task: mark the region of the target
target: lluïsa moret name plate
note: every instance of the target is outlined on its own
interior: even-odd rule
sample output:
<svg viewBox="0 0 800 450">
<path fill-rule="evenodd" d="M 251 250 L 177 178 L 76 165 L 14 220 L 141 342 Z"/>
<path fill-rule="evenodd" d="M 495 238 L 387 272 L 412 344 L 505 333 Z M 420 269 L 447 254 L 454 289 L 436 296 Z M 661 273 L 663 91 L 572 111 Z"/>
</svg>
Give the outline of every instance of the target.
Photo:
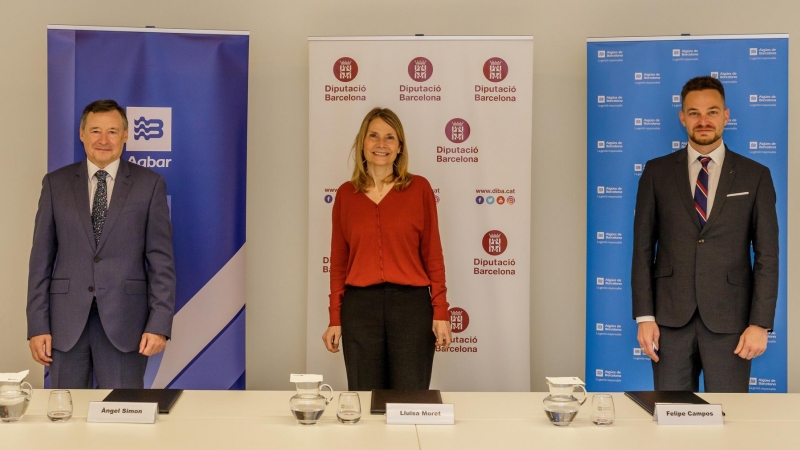
<svg viewBox="0 0 800 450">
<path fill-rule="evenodd" d="M 454 404 L 425 404 L 403 403 L 386 403 L 386 423 L 393 425 L 405 424 L 424 425 L 454 425 Z"/>
</svg>

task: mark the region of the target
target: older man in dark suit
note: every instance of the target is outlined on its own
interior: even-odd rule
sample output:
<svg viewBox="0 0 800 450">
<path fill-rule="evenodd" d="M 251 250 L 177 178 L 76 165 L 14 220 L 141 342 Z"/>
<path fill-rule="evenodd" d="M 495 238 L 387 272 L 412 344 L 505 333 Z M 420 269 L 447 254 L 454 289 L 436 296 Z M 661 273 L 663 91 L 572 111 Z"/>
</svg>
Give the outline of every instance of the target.
<svg viewBox="0 0 800 450">
<path fill-rule="evenodd" d="M 722 133 L 731 113 L 725 106 L 724 87 L 713 77 L 698 77 L 687 82 L 682 91 L 682 109 L 679 116 L 688 133 L 688 146 L 680 151 L 649 161 L 640 179 L 635 211 L 632 268 L 633 317 L 637 319 L 639 344 L 652 361 L 656 390 L 699 391 L 699 374 L 703 373 L 706 392 L 747 392 L 752 359 L 766 351 L 768 332 L 773 326 L 778 287 L 778 231 L 775 190 L 768 168 L 727 148 L 722 141 Z M 751 263 L 751 246 L 755 256 Z"/>
<path fill-rule="evenodd" d="M 101 388 L 142 388 L 147 358 L 163 350 L 171 331 L 175 299 L 175 278 L 171 228 L 164 178 L 150 170 L 119 159 L 128 135 L 126 111 L 111 99 L 90 103 L 82 112 L 80 135 L 87 159 L 45 175 L 36 218 L 29 270 L 27 314 L 30 347 L 34 360 L 50 367 L 51 385 L 57 388 L 92 388 L 93 377 Z"/>
</svg>

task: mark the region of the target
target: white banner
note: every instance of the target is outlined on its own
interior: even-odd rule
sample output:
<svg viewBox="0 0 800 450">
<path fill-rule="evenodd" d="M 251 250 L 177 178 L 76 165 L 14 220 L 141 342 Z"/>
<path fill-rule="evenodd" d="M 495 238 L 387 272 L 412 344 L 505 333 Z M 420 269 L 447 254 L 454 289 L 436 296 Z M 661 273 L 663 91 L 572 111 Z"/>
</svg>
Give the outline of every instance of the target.
<svg viewBox="0 0 800 450">
<path fill-rule="evenodd" d="M 533 37 L 373 37 L 365 38 L 309 38 L 309 268 L 307 352 L 307 372 L 325 374 L 326 381 L 341 390 L 347 385 L 342 354 L 329 354 L 320 339 L 328 324 L 329 262 L 332 204 L 336 189 L 352 175 L 351 147 L 364 115 L 376 106 L 391 108 L 403 121 L 410 172 L 428 178 L 436 195 L 445 262 L 454 343 L 448 351 L 436 353 L 431 388 L 453 391 L 526 391 L 530 389 L 529 311 L 530 299 L 530 201 Z"/>
</svg>

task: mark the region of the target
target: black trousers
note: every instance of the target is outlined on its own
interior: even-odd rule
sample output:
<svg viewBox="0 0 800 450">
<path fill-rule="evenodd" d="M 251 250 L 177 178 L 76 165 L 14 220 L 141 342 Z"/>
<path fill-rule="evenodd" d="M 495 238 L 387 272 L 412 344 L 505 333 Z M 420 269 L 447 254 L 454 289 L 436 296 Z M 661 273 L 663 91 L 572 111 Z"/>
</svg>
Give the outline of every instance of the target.
<svg viewBox="0 0 800 450">
<path fill-rule="evenodd" d="M 432 330 L 433 311 L 429 288 L 383 283 L 366 287 L 347 286 L 341 306 L 342 342 L 349 390 L 367 391 L 374 389 L 429 389 L 435 348 L 435 337 Z"/>
<path fill-rule="evenodd" d="M 660 326 L 659 351 L 659 363 L 652 362 L 655 390 L 699 392 L 699 375 L 703 373 L 705 392 L 744 393 L 749 392 L 749 380 L 751 361 L 744 359 L 733 353 L 738 344 L 741 333 L 725 334 L 711 332 L 704 324 L 697 311 L 687 325 L 679 328 Z"/>
</svg>

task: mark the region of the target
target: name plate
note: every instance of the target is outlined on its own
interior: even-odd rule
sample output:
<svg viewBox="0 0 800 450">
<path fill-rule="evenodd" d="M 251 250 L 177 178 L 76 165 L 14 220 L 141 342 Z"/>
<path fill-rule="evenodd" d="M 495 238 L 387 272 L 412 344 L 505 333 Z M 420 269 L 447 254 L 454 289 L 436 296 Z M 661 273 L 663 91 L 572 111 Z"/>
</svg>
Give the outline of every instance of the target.
<svg viewBox="0 0 800 450">
<path fill-rule="evenodd" d="M 454 425 L 454 404 L 426 404 L 394 403 L 386 403 L 386 423 L 391 425 L 398 424 L 433 425 Z"/>
<path fill-rule="evenodd" d="M 158 403 L 122 402 L 90 402 L 87 422 L 110 423 L 142 423 L 153 424 L 157 420 L 158 412 Z"/>
<path fill-rule="evenodd" d="M 654 420 L 657 420 L 659 425 L 724 425 L 722 404 L 680 404 L 656 403 L 654 415 Z"/>
</svg>

